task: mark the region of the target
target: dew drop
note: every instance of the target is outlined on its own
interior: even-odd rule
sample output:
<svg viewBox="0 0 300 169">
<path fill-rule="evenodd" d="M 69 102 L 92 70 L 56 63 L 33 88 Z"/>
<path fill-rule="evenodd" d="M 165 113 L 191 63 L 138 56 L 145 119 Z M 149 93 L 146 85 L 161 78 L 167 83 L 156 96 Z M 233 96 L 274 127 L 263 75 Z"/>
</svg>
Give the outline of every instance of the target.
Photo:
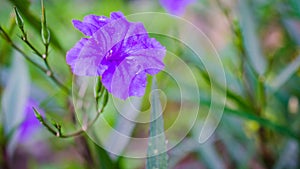
<svg viewBox="0 0 300 169">
<path fill-rule="evenodd" d="M 109 50 L 107 54 L 106 53 L 106 58 L 110 58 L 108 57 L 112 56 L 113 50 Z"/>
<path fill-rule="evenodd" d="M 155 156 L 156 155 L 158 154 L 158 150 L 156 148 L 154 151 Z"/>
<path fill-rule="evenodd" d="M 134 60 L 134 57 L 133 56 L 129 56 L 125 58 L 128 60 Z"/>
<path fill-rule="evenodd" d="M 99 17 L 98 20 L 101 21 L 105 21 L 105 18 L 103 17 Z"/>
</svg>

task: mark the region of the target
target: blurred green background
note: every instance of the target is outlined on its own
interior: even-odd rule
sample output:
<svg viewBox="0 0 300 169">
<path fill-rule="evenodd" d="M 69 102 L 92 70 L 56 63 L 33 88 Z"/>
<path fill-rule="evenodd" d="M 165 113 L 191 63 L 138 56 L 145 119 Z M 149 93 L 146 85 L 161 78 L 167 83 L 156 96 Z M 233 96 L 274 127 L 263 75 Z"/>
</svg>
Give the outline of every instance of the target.
<svg viewBox="0 0 300 169">
<path fill-rule="evenodd" d="M 182 17 L 201 30 L 214 46 L 223 64 L 227 84 L 215 84 L 219 93 L 226 89 L 227 97 L 223 115 L 218 127 L 211 137 L 203 144 L 198 144 L 198 137 L 210 107 L 221 104 L 222 99 L 211 102 L 212 77 L 208 76 L 209 65 L 212 70 L 216 64 L 205 65 L 188 45 L 177 39 L 163 36 L 165 34 L 183 37 L 192 36 L 191 32 L 185 31 L 184 26 L 161 19 L 153 20 L 153 26 L 163 34 L 149 33 L 168 49 L 167 59 L 172 57 L 172 53 L 184 61 L 192 71 L 196 79 L 200 95 L 190 92 L 190 98 L 197 98 L 198 102 L 192 100 L 190 104 L 200 106 L 196 121 L 189 133 L 181 133 L 188 127 L 187 122 L 194 120 L 187 109 L 183 118 L 179 119 L 176 130 L 167 137 L 169 144 L 177 143 L 183 134 L 187 134 L 176 146 L 167 152 L 169 157 L 168 162 L 169 168 L 181 169 L 186 168 L 192 169 L 253 168 L 300 169 L 300 118 L 299 114 L 300 80 L 300 57 L 299 53 L 300 37 L 300 0 L 234 0 L 230 1 L 220 0 L 199 0 L 192 4 L 188 5 Z M 20 126 L 14 126 L 12 134 L 6 131 L 7 125 L 25 117 L 23 108 L 27 98 L 36 100 L 38 107 L 44 111 L 49 121 L 54 121 L 62 125 L 63 132 L 67 133 L 78 130 L 80 126 L 72 108 L 72 98 L 61 89 L 41 71 L 27 61 L 2 38 L 0 38 L 0 58 L 1 132 L 0 143 L 1 149 L 0 168 L 35 168 L 44 169 L 109 168 L 136 169 L 145 168 L 145 158 L 130 158 L 119 156 L 113 156 L 97 145 L 86 135 L 64 139 L 55 137 L 40 124 L 37 131 L 27 140 L 17 140 L 16 136 Z M 65 60 L 66 53 L 83 35 L 72 26 L 72 19 L 82 20 L 84 16 L 91 14 L 108 16 L 112 11 L 121 11 L 126 15 L 142 12 L 165 12 L 158 0 L 73 0 L 49 0 L 45 1 L 47 24 L 52 33 L 48 61 L 58 79 L 71 89 L 74 84 L 73 76 Z M 8 33 L 12 40 L 36 62 L 43 65 L 43 60 L 36 56 L 32 51 L 19 37 L 22 34 L 15 22 L 13 7 L 17 7 L 24 19 L 25 31 L 29 39 L 36 48 L 42 51 L 44 47 L 40 35 L 41 2 L 37 0 L 0 0 L 0 26 Z M 158 85 L 166 94 L 164 117 L 165 130 L 173 125 L 178 115 L 181 103 L 178 84 L 164 72 L 157 76 Z M 121 129 L 133 137 L 147 138 L 149 131 L 149 124 L 138 123 L 132 126 L 121 125 Z M 111 99 L 102 116 L 112 126 L 117 128 L 121 118 Z M 93 129 L 106 141 L 111 132 L 98 123 Z M 194 41 L 209 59 L 213 49 L 207 41 L 198 44 Z M 146 146 L 130 145 L 121 148 L 122 152 L 146 149 Z M 149 108 L 148 98 L 150 87 L 147 87 L 147 93 L 140 106 L 144 111 Z M 190 86 L 189 77 L 184 77 L 180 83 Z M 137 118 L 146 119 L 151 116 L 146 113 L 137 115 Z M 4 122 L 6 118 L 13 120 Z"/>
</svg>

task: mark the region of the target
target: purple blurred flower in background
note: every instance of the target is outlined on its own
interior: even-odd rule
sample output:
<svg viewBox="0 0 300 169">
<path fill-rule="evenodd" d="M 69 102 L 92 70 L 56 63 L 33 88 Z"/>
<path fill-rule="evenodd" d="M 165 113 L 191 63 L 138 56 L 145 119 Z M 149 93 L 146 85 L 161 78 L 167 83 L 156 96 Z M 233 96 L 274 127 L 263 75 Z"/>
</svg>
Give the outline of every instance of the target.
<svg viewBox="0 0 300 169">
<path fill-rule="evenodd" d="M 190 4 L 196 2 L 196 0 L 160 0 L 160 3 L 167 12 L 174 15 L 178 15 L 179 16 L 184 14 L 185 10 L 186 7 Z"/>
<path fill-rule="evenodd" d="M 25 117 L 18 129 L 19 133 L 18 138 L 19 142 L 24 142 L 32 140 L 33 136 L 38 133 L 42 126 L 39 121 L 35 116 L 33 109 L 33 107 L 36 108 L 43 116 L 44 112 L 36 107 L 38 107 L 38 105 L 34 100 L 30 99 L 29 98 L 24 109 L 24 113 Z"/>
<path fill-rule="evenodd" d="M 38 163 L 45 161 L 49 159 L 53 156 L 53 151 L 52 153 L 51 148 L 45 140 L 45 135 L 41 132 L 43 128 L 39 121 L 35 116 L 33 109 L 33 107 L 39 111 L 43 117 L 44 115 L 44 111 L 38 108 L 38 103 L 32 99 L 28 99 L 23 111 L 24 115 L 24 118 L 21 124 L 19 125 L 14 137 L 10 141 L 9 163 L 11 168 L 21 168 L 23 169 L 32 168 L 32 162 L 34 161 Z"/>
<path fill-rule="evenodd" d="M 112 12 L 110 18 L 103 16 L 89 15 L 84 17 L 83 21 L 73 20 L 74 26 L 89 38 L 83 38 L 71 49 L 67 52 L 66 61 L 71 67 L 74 74 L 81 76 L 102 76 L 102 82 L 106 89 L 116 97 L 124 100 L 130 96 L 140 96 L 144 95 L 147 79 L 147 74 L 154 75 L 164 68 L 163 59 L 166 52 L 165 48 L 157 41 L 153 38 L 149 37 L 147 32 L 142 23 L 138 23 L 128 22 L 121 12 Z"/>
</svg>

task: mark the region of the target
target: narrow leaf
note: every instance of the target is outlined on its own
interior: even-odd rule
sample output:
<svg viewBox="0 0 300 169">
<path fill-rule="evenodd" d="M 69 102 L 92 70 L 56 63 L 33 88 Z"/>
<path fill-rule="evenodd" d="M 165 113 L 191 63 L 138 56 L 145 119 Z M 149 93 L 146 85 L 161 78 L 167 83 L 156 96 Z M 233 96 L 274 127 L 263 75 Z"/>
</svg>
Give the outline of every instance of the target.
<svg viewBox="0 0 300 169">
<path fill-rule="evenodd" d="M 248 120 L 252 120 L 256 122 L 260 125 L 264 127 L 272 130 L 280 134 L 294 139 L 300 142 L 300 137 L 295 132 L 285 125 L 281 124 L 278 124 L 265 118 L 263 118 L 254 114 L 253 113 L 239 110 L 234 110 L 230 108 L 226 107 L 224 109 L 224 113 L 230 115 L 238 116 L 239 117 Z M 201 100 L 201 104 L 210 105 L 210 102 L 211 101 L 204 98 L 202 99 Z M 219 105 L 214 105 L 217 106 Z"/>
<path fill-rule="evenodd" d="M 164 131 L 164 125 L 162 113 L 162 109 L 160 101 L 159 94 L 156 90 L 157 89 L 156 80 L 157 79 L 153 78 L 152 88 L 151 105 L 151 115 L 150 130 L 148 144 L 146 167 L 148 169 L 167 169 L 168 165 L 168 157 L 166 151 L 167 151 L 166 142 Z"/>
<path fill-rule="evenodd" d="M 228 114 L 232 114 L 243 118 L 245 119 L 252 120 L 256 122 L 260 125 L 267 128 L 271 129 L 276 132 L 289 137 L 292 138 L 296 139 L 299 143 L 300 139 L 300 137 L 293 131 L 289 129 L 289 127 L 275 123 L 269 120 L 258 116 L 250 113 L 248 112 L 242 112 L 226 108 L 225 108 L 224 112 Z"/>
<path fill-rule="evenodd" d="M 104 169 L 116 169 L 118 168 L 116 163 L 114 162 L 110 156 L 111 154 L 103 148 L 97 144 L 95 144 L 100 142 L 97 137 L 92 137 L 96 139 L 91 143 L 94 145 L 94 149 L 92 150 L 95 150 L 97 160 L 99 168 Z M 94 129 L 92 132 L 92 135 L 96 136 L 97 135 Z"/>
<path fill-rule="evenodd" d="M 101 147 L 95 144 L 94 145 L 94 146 L 96 150 L 97 155 L 99 163 L 99 168 L 104 169 L 115 169 L 116 167 L 109 155 L 107 151 Z"/>
<path fill-rule="evenodd" d="M 288 81 L 291 76 L 299 69 L 300 65 L 300 54 L 297 58 L 284 68 L 280 74 L 274 79 L 270 82 L 270 85 L 273 89 L 275 91 Z"/>
<path fill-rule="evenodd" d="M 248 1 L 246 0 L 239 0 L 239 5 L 241 17 L 240 19 L 241 21 L 242 34 L 243 36 L 244 46 L 246 49 L 246 51 L 252 65 L 258 74 L 261 75 L 266 71 L 266 61 L 262 53 L 262 52 L 259 41 L 257 37 L 256 31 L 256 27 L 253 16 L 252 12 L 249 7 Z"/>
</svg>

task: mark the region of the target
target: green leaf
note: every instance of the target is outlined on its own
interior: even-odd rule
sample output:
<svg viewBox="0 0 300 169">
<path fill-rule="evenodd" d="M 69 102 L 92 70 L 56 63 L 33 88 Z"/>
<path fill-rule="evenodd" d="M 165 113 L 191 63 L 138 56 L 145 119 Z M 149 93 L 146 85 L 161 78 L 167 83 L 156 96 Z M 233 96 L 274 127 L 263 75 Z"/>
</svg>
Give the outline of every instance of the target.
<svg viewBox="0 0 300 169">
<path fill-rule="evenodd" d="M 255 23 L 251 9 L 249 6 L 248 0 L 239 0 L 239 4 L 241 19 L 240 17 L 242 32 L 244 44 L 244 48 L 245 48 L 251 64 L 257 73 L 260 75 L 264 74 L 266 70 L 266 61 L 263 55 L 259 40 L 258 39 L 256 32 L 256 27 Z"/>
<path fill-rule="evenodd" d="M 214 145 L 214 142 L 212 141 L 208 141 L 210 142 L 207 142 L 201 146 L 200 147 L 198 150 L 199 155 L 200 153 L 201 158 L 206 164 L 207 167 L 211 169 L 215 169 L 218 168 L 220 169 L 225 168 L 222 160 L 219 154 Z"/>
<path fill-rule="evenodd" d="M 293 131 L 287 126 L 281 125 L 273 122 L 269 120 L 258 116 L 247 112 L 243 112 L 230 109 L 226 108 L 225 108 L 224 112 L 228 114 L 231 114 L 239 116 L 246 119 L 255 121 L 256 122 L 260 125 L 264 127 L 268 128 L 276 132 L 281 134 L 295 139 L 299 142 L 300 142 L 300 137 Z"/>
<path fill-rule="evenodd" d="M 164 125 L 162 113 L 162 109 L 160 101 L 159 94 L 156 90 L 157 89 L 156 80 L 157 79 L 153 78 L 152 88 L 151 107 L 151 117 L 150 128 L 148 146 L 147 156 L 146 167 L 148 169 L 167 169 L 168 165 L 168 157 L 166 152 L 167 150 L 166 141 L 164 131 Z"/>
<path fill-rule="evenodd" d="M 285 168 L 294 169 L 299 168 L 297 162 L 297 160 L 295 160 L 295 157 L 300 157 L 298 156 L 299 152 L 299 147 L 298 143 L 293 140 L 288 140 L 283 147 L 279 155 L 279 157 L 275 164 L 273 168 L 276 169 L 281 169 Z"/>
<path fill-rule="evenodd" d="M 263 118 L 247 111 L 236 110 L 226 107 L 225 106 L 224 111 L 225 114 L 237 116 L 243 118 L 243 119 L 252 120 L 256 122 L 260 125 L 264 127 L 272 130 L 278 133 L 283 135 L 294 139 L 300 142 L 300 136 L 296 133 L 290 129 L 290 127 L 280 124 L 278 124 L 265 118 Z M 211 101 L 204 98 L 202 100 L 201 98 L 201 103 L 209 106 Z M 215 106 L 217 106 L 216 104 Z"/>
<path fill-rule="evenodd" d="M 118 169 L 117 165 L 112 159 L 107 151 L 102 147 L 96 144 L 102 142 L 96 137 L 97 135 L 95 130 L 93 130 L 90 134 L 94 135 L 93 136 L 93 141 L 91 143 L 93 144 L 96 155 L 97 160 L 98 164 L 98 168 L 105 169 Z"/>
<path fill-rule="evenodd" d="M 300 54 L 298 57 L 283 69 L 281 73 L 279 73 L 279 75 L 272 80 L 271 79 L 270 85 L 273 89 L 275 91 L 288 81 L 291 76 L 299 69 L 300 65 Z"/>
<path fill-rule="evenodd" d="M 94 147 L 95 147 L 98 159 L 99 164 L 99 168 L 104 169 L 113 169 L 117 168 L 114 163 L 111 159 L 107 151 L 101 147 L 97 145 L 94 142 Z"/>
<path fill-rule="evenodd" d="M 11 69 L 9 74 L 7 82 L 3 95 L 2 103 L 3 111 L 4 128 L 5 134 L 7 134 L 11 132 L 16 127 L 21 123 L 24 118 L 25 114 L 24 113 L 24 108 L 27 102 L 29 91 L 30 86 L 28 73 L 27 66 L 25 63 L 23 58 L 16 53 L 14 56 Z"/>
</svg>

